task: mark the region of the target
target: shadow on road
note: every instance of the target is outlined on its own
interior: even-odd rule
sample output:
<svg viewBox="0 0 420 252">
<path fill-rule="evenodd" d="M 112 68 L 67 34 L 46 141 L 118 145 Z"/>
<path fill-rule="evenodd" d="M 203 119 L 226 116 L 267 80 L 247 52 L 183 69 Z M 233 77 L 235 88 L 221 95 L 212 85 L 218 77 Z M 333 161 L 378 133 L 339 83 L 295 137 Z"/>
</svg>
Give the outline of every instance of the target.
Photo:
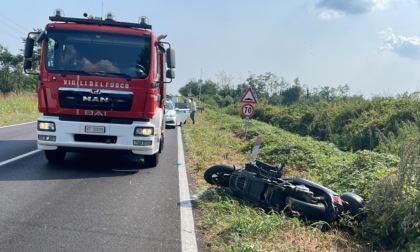
<svg viewBox="0 0 420 252">
<path fill-rule="evenodd" d="M 145 167 L 141 156 L 133 155 L 110 153 L 103 154 L 93 153 L 67 153 L 65 160 L 59 163 L 49 163 L 44 156 L 44 152 L 40 152 L 33 155 L 15 161 L 2 166 L 0 166 L 0 181 L 40 180 L 70 179 L 93 178 L 107 177 L 124 176 L 129 176 L 141 172 L 147 173 L 149 168 Z"/>
<path fill-rule="evenodd" d="M 0 140 L 0 163 L 3 161 L 14 158 L 15 157 L 32 151 L 36 149 L 37 145 L 36 140 Z"/>
</svg>

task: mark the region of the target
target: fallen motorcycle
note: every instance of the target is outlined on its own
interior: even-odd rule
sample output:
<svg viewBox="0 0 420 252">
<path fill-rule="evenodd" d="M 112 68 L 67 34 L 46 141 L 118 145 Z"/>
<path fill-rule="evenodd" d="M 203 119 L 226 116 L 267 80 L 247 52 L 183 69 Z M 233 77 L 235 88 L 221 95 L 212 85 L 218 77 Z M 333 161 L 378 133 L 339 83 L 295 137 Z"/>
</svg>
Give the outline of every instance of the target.
<svg viewBox="0 0 420 252">
<path fill-rule="evenodd" d="M 363 199 L 355 193 L 347 192 L 340 195 L 330 189 L 311 181 L 300 178 L 283 178 L 282 173 L 283 165 L 279 167 L 270 165 L 255 159 L 261 138 L 259 137 L 254 148 L 250 163 L 248 163 L 241 169 L 236 169 L 236 167 L 227 165 L 215 165 L 207 169 L 204 174 L 204 178 L 209 184 L 229 187 L 233 195 L 250 201 L 257 204 L 265 209 L 273 209 L 277 211 L 285 211 L 286 213 L 297 212 L 303 217 L 313 220 L 323 220 L 327 222 L 332 222 L 339 219 L 346 211 L 357 220 L 360 220 L 362 216 L 361 211 L 363 204 Z"/>
</svg>

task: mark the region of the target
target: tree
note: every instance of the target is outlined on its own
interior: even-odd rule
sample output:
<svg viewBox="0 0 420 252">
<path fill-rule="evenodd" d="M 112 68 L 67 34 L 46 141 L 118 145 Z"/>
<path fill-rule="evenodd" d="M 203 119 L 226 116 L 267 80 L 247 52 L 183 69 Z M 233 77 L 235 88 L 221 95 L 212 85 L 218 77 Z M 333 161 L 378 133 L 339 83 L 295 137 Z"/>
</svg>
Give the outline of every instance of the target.
<svg viewBox="0 0 420 252">
<path fill-rule="evenodd" d="M 199 93 L 199 84 L 197 80 L 193 79 L 191 79 L 187 84 L 179 89 L 179 93 L 184 96 L 189 96 L 190 92 L 193 96 L 197 96 Z"/>
<path fill-rule="evenodd" d="M 192 96 L 196 96 L 195 97 L 199 96 L 200 92 L 200 84 L 197 80 L 193 79 L 191 79 L 186 85 L 182 87 L 178 90 L 180 94 L 187 97 L 190 93 L 191 91 Z M 217 84 L 210 80 L 206 80 L 201 86 L 201 95 L 214 95 L 218 93 L 218 89 Z"/>
<path fill-rule="evenodd" d="M 281 91 L 281 87 L 280 85 L 279 78 L 274 74 L 270 72 L 266 72 L 265 74 L 261 76 L 264 81 L 266 84 L 266 89 L 270 96 L 277 94 Z"/>
<path fill-rule="evenodd" d="M 216 75 L 218 82 L 219 94 L 223 96 L 230 96 L 234 90 L 233 80 L 233 76 L 229 73 L 226 73 L 226 72 L 222 70 L 217 74 Z"/>
<path fill-rule="evenodd" d="M 206 80 L 202 85 L 201 90 L 201 95 L 213 95 L 219 92 L 220 92 L 218 87 L 216 83 L 210 80 Z"/>
<path fill-rule="evenodd" d="M 21 84 L 24 77 L 22 73 L 22 69 L 23 55 L 14 55 L 10 53 L 6 47 L 0 45 L 0 92 L 6 93 L 22 89 L 22 85 Z"/>
<path fill-rule="evenodd" d="M 14 91 L 27 90 L 32 91 L 36 90 L 38 83 L 37 76 L 33 75 L 25 75 L 22 70 L 23 68 L 23 49 L 20 50 L 20 54 L 14 55 L 8 51 L 8 49 L 2 45 L 0 45 L 0 91 L 3 93 L 16 92 Z M 41 52 L 41 44 L 35 42 L 32 60 L 33 66 L 34 71 L 38 71 L 39 67 L 39 63 Z M 33 29 L 34 33 L 35 32 L 41 33 L 42 29 Z M 21 40 L 25 42 L 25 38 Z"/>
<path fill-rule="evenodd" d="M 324 86 L 326 87 L 321 87 L 319 92 L 319 96 L 320 96 L 327 101 L 332 101 L 336 95 L 336 89 L 328 86 Z"/>
<path fill-rule="evenodd" d="M 337 89 L 338 96 L 342 97 L 340 98 L 345 98 L 349 97 L 350 93 L 350 88 L 348 84 L 343 84 L 345 85 L 339 85 Z"/>
<path fill-rule="evenodd" d="M 233 97 L 233 98 L 235 101 L 239 101 L 247 89 L 248 87 L 248 85 L 244 83 L 240 84 L 238 84 L 234 92 Z"/>
<path fill-rule="evenodd" d="M 268 100 L 269 104 L 272 105 L 281 105 L 282 103 L 283 97 L 282 95 L 274 94 L 273 95 L 272 94 Z"/>
<path fill-rule="evenodd" d="M 269 96 L 268 88 L 267 87 L 266 82 L 263 75 L 255 76 L 257 75 L 252 74 L 247 78 L 245 83 L 252 88 L 255 95 L 257 99 L 266 98 L 270 97 Z"/>
<path fill-rule="evenodd" d="M 283 91 L 281 95 L 283 96 L 282 104 L 285 105 L 290 105 L 299 101 L 300 97 L 302 96 L 304 92 L 303 88 L 299 85 L 295 85 Z"/>
</svg>

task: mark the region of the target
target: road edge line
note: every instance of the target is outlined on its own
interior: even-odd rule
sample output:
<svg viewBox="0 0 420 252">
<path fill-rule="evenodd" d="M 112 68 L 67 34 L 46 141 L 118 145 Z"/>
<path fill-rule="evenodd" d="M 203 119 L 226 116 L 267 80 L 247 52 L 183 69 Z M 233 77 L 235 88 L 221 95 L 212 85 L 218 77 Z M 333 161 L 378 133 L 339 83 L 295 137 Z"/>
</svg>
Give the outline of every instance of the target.
<svg viewBox="0 0 420 252">
<path fill-rule="evenodd" d="M 177 164 L 179 180 L 180 205 L 181 225 L 181 251 L 186 252 L 193 252 L 197 251 L 197 243 L 195 233 L 194 219 L 193 217 L 191 200 L 189 190 L 184 154 L 183 143 L 182 138 L 181 127 L 177 127 L 178 156 L 178 160 Z"/>
<path fill-rule="evenodd" d="M 18 126 L 29 124 L 34 123 L 36 123 L 36 121 L 32 121 L 30 122 L 22 123 L 11 125 L 0 126 L 0 129 L 4 128 L 8 128 Z"/>
</svg>

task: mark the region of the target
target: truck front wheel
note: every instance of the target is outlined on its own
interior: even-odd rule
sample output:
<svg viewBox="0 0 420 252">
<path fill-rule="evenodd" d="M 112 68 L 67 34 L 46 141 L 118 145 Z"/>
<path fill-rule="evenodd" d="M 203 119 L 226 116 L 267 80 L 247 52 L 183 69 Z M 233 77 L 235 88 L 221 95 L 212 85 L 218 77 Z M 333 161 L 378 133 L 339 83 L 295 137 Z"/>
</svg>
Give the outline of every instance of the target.
<svg viewBox="0 0 420 252">
<path fill-rule="evenodd" d="M 151 167 L 149 168 L 157 166 L 159 159 L 159 152 L 158 152 L 152 155 L 145 155 L 144 158 L 144 162 L 146 167 Z"/>
<path fill-rule="evenodd" d="M 48 161 L 52 163 L 58 163 L 63 161 L 65 157 L 66 153 L 67 152 L 56 150 L 45 150 L 45 156 Z"/>
</svg>

